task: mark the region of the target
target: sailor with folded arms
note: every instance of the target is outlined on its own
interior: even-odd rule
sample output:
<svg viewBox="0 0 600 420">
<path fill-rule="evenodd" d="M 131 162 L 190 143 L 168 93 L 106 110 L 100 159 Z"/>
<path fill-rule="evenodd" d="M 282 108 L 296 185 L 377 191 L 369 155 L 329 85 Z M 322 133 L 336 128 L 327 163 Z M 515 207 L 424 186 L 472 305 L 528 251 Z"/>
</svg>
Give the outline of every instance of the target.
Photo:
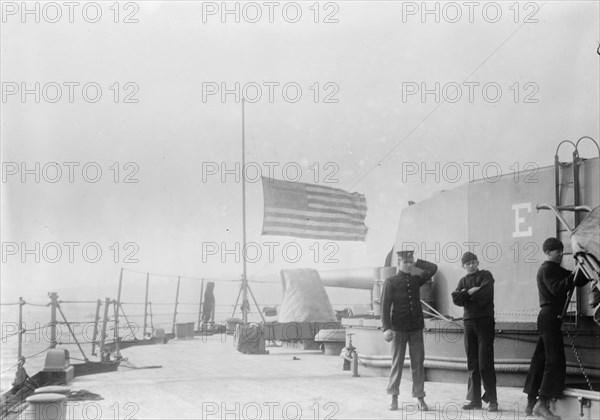
<svg viewBox="0 0 600 420">
<path fill-rule="evenodd" d="M 498 411 L 494 357 L 495 320 L 494 315 L 494 278 L 488 270 L 479 270 L 479 262 L 476 255 L 467 251 L 462 257 L 461 262 L 467 274 L 461 278 L 456 289 L 452 294 L 452 299 L 455 304 L 464 308 L 464 341 L 467 358 L 468 382 L 467 398 L 469 402 L 462 407 L 465 410 L 471 410 L 482 407 L 482 400 L 489 403 L 488 412 Z M 481 393 L 481 384 L 482 380 L 485 392 L 482 397 Z"/>
</svg>

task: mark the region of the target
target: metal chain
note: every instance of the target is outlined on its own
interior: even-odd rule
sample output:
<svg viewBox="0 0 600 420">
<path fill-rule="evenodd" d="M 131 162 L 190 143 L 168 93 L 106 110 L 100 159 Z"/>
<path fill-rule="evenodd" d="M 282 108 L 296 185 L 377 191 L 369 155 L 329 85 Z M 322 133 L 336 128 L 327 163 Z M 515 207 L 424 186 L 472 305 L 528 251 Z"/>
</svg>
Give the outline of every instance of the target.
<svg viewBox="0 0 600 420">
<path fill-rule="evenodd" d="M 573 339 L 569 332 L 568 328 L 565 329 L 565 330 L 572 349 L 573 351 L 580 368 L 583 375 L 586 381 L 590 391 L 594 391 L 594 390 L 589 379 L 587 374 L 582 364 L 579 354 L 577 350 Z"/>
</svg>

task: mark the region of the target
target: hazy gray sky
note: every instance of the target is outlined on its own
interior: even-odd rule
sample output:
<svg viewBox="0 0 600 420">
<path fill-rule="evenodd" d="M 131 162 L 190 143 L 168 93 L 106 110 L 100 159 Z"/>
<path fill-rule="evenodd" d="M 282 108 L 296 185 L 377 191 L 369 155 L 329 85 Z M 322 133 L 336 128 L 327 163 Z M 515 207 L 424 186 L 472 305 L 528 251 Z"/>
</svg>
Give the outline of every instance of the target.
<svg viewBox="0 0 600 420">
<path fill-rule="evenodd" d="M 550 165 L 558 142 L 587 135 L 599 139 L 599 2 L 593 1 L 506 2 L 428 3 L 431 13 L 424 13 L 422 2 L 360 1 L 321 2 L 227 3 L 231 13 L 223 15 L 222 2 L 121 2 L 117 16 L 113 2 L 81 3 L 70 12 L 67 6 L 30 2 L 32 13 L 23 13 L 21 2 L 3 2 L 1 44 L 2 96 L 2 301 L 14 301 L 19 296 L 44 296 L 48 290 L 68 290 L 68 295 L 95 298 L 115 289 L 120 268 L 207 278 L 239 278 L 243 268 L 234 247 L 242 241 L 241 185 L 235 173 L 241 158 L 241 105 L 234 91 L 253 100 L 245 106 L 246 156 L 249 177 L 256 181 L 256 167 L 281 179 L 297 179 L 366 194 L 368 210 L 366 242 L 333 242 L 261 235 L 263 201 L 260 182 L 247 184 L 248 241 L 255 243 L 248 276 L 276 273 L 282 268 L 311 267 L 330 269 L 382 265 L 395 239 L 400 213 L 409 200 L 421 201 L 434 193 L 487 175 L 510 174 L 515 168 Z M 223 87 L 234 93 L 221 96 Z M 222 180 L 222 168 L 230 171 Z"/>
</svg>

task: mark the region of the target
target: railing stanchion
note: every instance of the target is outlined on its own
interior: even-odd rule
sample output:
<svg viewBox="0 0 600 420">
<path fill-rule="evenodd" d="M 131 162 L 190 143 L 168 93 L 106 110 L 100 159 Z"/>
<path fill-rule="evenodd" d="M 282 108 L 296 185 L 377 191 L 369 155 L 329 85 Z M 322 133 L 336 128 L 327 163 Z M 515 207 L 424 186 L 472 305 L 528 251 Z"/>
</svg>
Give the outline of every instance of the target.
<svg viewBox="0 0 600 420">
<path fill-rule="evenodd" d="M 56 327 L 57 321 L 56 316 L 56 312 L 58 304 L 58 297 L 56 292 L 50 292 L 49 296 L 51 300 L 50 329 L 50 348 L 53 349 L 57 346 L 56 336 Z"/>
<path fill-rule="evenodd" d="M 100 310 L 102 303 L 100 299 L 98 299 L 96 305 L 96 309 L 94 322 L 94 326 L 92 344 L 92 350 L 91 354 L 96 356 L 96 349 L 98 334 L 98 327 L 100 312 Z"/>
<path fill-rule="evenodd" d="M 99 349 L 101 357 L 102 359 L 104 356 L 105 346 L 105 342 L 107 335 L 106 333 L 108 321 L 108 313 L 110 304 L 110 300 L 107 296 L 107 298 L 105 298 L 103 318 L 102 328 L 101 333 Z"/>
<path fill-rule="evenodd" d="M 22 297 L 19 297 L 19 304 L 18 325 L 19 330 L 18 339 L 18 360 L 21 360 L 22 354 L 22 344 L 23 330 L 22 313 L 23 307 L 25 303 L 25 302 Z"/>
<path fill-rule="evenodd" d="M 175 331 L 175 325 L 177 316 L 178 300 L 179 293 L 180 287 L 180 282 L 181 278 L 179 275 L 178 278 L 176 292 L 174 307 L 173 321 L 172 326 L 172 332 L 174 335 Z"/>
<path fill-rule="evenodd" d="M 198 330 L 200 330 L 201 329 L 202 315 L 203 292 L 204 290 L 204 278 L 202 278 L 201 281 L 201 286 L 199 303 L 198 314 Z"/>
<path fill-rule="evenodd" d="M 114 313 L 114 331 L 115 353 L 115 357 L 118 361 L 120 359 L 119 342 L 120 338 L 119 337 L 119 310 L 120 302 L 118 301 L 113 301 Z"/>
<path fill-rule="evenodd" d="M 146 339 L 147 327 L 148 303 L 149 289 L 149 273 L 147 273 L 146 280 L 145 296 L 144 311 L 143 335 L 142 339 Z"/>
</svg>

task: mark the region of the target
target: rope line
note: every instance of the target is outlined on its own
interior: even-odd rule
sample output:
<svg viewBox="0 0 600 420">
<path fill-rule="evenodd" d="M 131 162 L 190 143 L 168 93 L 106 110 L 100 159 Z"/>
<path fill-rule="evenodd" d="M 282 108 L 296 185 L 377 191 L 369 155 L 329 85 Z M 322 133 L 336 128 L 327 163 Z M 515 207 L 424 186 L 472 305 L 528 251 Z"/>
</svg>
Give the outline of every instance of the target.
<svg viewBox="0 0 600 420">
<path fill-rule="evenodd" d="M 73 300 L 75 301 L 60 300 L 59 303 L 71 303 L 69 304 L 76 303 L 80 303 L 93 304 L 97 304 L 97 300 L 95 301 L 86 301 L 88 300 L 81 301 Z"/>
<path fill-rule="evenodd" d="M 0 371 L 0 375 L 3 375 L 15 367 L 19 365 L 19 362 L 16 363 L 5 370 L 1 372 Z"/>
<path fill-rule="evenodd" d="M 183 279 L 196 280 L 202 280 L 216 282 L 239 282 L 239 279 L 231 280 L 222 279 L 200 278 L 202 277 L 185 276 L 174 274 L 161 274 L 151 273 L 124 268 L 121 270 L 134 273 L 144 274 L 157 277 L 163 277 L 175 279 L 179 278 Z"/>
<path fill-rule="evenodd" d="M 1 337 L 2 341 L 4 341 L 6 339 L 16 335 L 22 332 L 23 332 L 27 331 L 25 329 L 21 329 L 15 332 L 11 333 L 10 333 Z"/>
<path fill-rule="evenodd" d="M 29 356 L 25 357 L 26 360 L 29 359 L 36 357 L 42 353 L 50 349 L 51 347 L 52 346 L 48 346 L 48 347 L 44 349 L 39 352 Z"/>
<path fill-rule="evenodd" d="M 57 345 L 77 345 L 78 343 L 81 344 L 95 344 L 93 343 L 99 344 L 100 341 L 95 341 L 91 340 L 93 341 L 85 341 L 71 342 L 67 342 L 57 341 Z M 69 357 L 72 358 L 74 357 Z"/>
<path fill-rule="evenodd" d="M 51 306 L 51 303 L 43 304 L 39 304 L 27 302 L 25 304 L 27 305 L 39 307 L 47 307 Z"/>
<path fill-rule="evenodd" d="M 25 332 L 41 330 L 44 328 L 48 328 L 52 326 L 52 322 L 47 322 L 49 323 L 45 324 L 32 328 L 29 328 L 23 329 L 23 332 Z"/>
</svg>

